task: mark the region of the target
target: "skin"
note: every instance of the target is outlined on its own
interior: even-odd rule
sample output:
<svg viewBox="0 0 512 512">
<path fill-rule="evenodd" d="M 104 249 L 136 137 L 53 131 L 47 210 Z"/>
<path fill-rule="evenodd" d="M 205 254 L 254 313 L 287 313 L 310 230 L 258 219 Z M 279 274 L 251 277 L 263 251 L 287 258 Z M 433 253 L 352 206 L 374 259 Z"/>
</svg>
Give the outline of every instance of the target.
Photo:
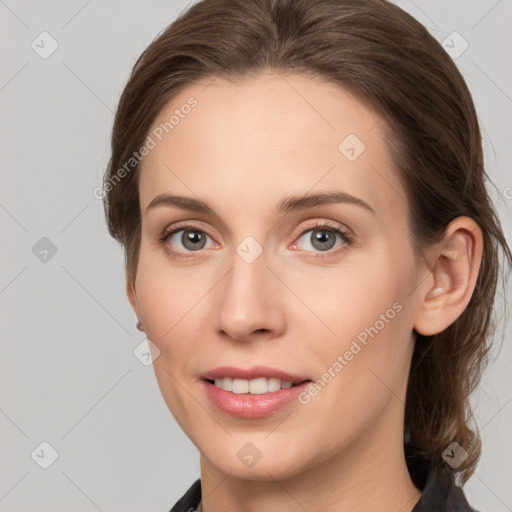
<svg viewBox="0 0 512 512">
<path fill-rule="evenodd" d="M 140 255 L 135 283 L 127 282 L 127 295 L 149 338 L 161 352 L 153 363 L 161 393 L 176 420 L 200 452 L 203 507 L 208 512 L 279 510 L 286 512 L 332 510 L 357 512 L 370 510 L 410 512 L 421 495 L 409 477 L 403 454 L 403 422 L 406 387 L 416 331 L 426 335 L 442 331 L 464 311 L 474 288 L 482 253 L 482 234 L 470 218 L 458 217 L 447 227 L 443 241 L 428 248 L 426 261 L 419 259 L 413 248 L 408 224 L 406 196 L 384 142 L 381 117 L 339 87 L 301 75 L 264 73 L 235 84 L 216 77 L 188 86 L 161 111 L 153 126 L 164 122 L 193 95 L 199 103 L 143 160 L 139 184 L 142 225 Z M 371 326 L 397 302 L 402 308 L 307 405 L 294 401 L 267 417 L 252 419 L 237 418 L 219 411 L 202 390 L 199 374 L 219 366 L 230 365 L 247 368 L 260 363 L 317 380 L 348 350 L 358 334 Z M 376 214 L 354 204 L 334 203 L 279 215 L 273 211 L 285 196 L 341 190 L 367 202 Z M 161 193 L 205 199 L 218 215 L 209 215 L 163 205 L 145 212 L 150 202 Z M 182 231 L 161 245 L 156 242 L 164 229 L 190 220 L 206 233 L 206 246 L 196 251 L 183 245 Z M 323 249 L 311 239 L 316 221 L 324 220 L 354 235 L 351 245 L 335 234 L 332 248 Z M 356 134 L 367 148 L 352 162 L 337 147 L 350 134 Z M 254 237 L 263 252 L 250 264 L 235 251 L 247 236 Z M 263 454 L 257 463 L 247 468 L 236 455 L 250 441 Z M 188 257 L 172 258 L 164 248 L 171 248 Z"/>
</svg>

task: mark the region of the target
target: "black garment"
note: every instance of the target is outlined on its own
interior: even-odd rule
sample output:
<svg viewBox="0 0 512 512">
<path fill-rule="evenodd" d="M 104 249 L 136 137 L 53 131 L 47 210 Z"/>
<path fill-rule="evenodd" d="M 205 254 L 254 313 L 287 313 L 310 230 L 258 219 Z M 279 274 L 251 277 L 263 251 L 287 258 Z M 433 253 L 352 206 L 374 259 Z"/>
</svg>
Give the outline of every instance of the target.
<svg viewBox="0 0 512 512">
<path fill-rule="evenodd" d="M 422 494 L 418 502 L 412 512 L 476 512 L 468 503 L 461 488 L 456 485 L 452 473 L 446 468 L 423 463 L 419 462 L 409 467 L 413 481 L 418 488 L 422 490 Z M 173 507 L 170 512 L 191 512 L 196 510 L 201 499 L 201 488 L 200 479 L 197 479 L 177 503 Z"/>
</svg>

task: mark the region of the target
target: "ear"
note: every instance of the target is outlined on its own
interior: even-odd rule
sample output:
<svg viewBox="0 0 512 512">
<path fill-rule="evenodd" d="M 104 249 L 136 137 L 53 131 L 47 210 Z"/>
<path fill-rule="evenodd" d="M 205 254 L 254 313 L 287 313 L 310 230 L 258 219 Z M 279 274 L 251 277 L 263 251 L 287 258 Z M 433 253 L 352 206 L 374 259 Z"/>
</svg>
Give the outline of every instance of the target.
<svg viewBox="0 0 512 512">
<path fill-rule="evenodd" d="M 447 226 L 442 240 L 430 249 L 428 259 L 431 263 L 430 268 L 431 275 L 424 281 L 425 285 L 420 287 L 419 296 L 420 302 L 417 307 L 414 322 L 414 328 L 418 333 L 426 336 L 436 334 L 444 330 L 460 316 L 469 302 L 473 293 L 479 272 L 483 251 L 483 238 L 481 230 L 475 221 L 468 217 L 458 217 Z"/>
</svg>

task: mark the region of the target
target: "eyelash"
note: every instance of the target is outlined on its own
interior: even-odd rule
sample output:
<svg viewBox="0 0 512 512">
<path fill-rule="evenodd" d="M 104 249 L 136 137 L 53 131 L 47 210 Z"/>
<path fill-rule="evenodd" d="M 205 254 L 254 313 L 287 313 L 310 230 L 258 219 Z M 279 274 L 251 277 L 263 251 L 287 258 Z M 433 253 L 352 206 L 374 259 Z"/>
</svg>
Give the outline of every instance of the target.
<svg viewBox="0 0 512 512">
<path fill-rule="evenodd" d="M 344 231 L 327 221 L 319 221 L 313 226 L 309 227 L 300 233 L 298 239 L 302 238 L 308 231 L 323 230 L 333 232 L 339 235 L 344 243 L 344 245 L 334 250 L 324 251 L 308 257 L 317 258 L 328 258 L 336 254 L 348 246 L 352 246 L 354 242 L 354 236 Z M 188 258 L 192 256 L 183 256 L 180 251 L 176 251 L 169 248 L 166 243 L 171 236 L 180 231 L 198 231 L 207 235 L 207 236 L 211 236 L 197 225 L 187 223 L 170 229 L 166 229 L 158 238 L 157 243 L 162 246 L 164 246 L 167 253 L 174 258 Z M 201 252 L 199 251 L 188 251 L 191 252 Z"/>
</svg>

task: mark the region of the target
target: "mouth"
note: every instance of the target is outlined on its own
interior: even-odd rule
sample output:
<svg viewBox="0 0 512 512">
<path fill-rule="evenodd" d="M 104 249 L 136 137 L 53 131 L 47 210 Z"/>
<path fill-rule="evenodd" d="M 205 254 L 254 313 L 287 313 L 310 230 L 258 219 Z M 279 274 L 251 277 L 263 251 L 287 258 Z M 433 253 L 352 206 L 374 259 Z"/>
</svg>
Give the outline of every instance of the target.
<svg viewBox="0 0 512 512">
<path fill-rule="evenodd" d="M 199 377 L 204 391 L 216 408 L 226 414 L 245 419 L 254 419 L 268 416 L 293 403 L 297 398 L 309 385 L 313 381 L 303 376 L 294 375 L 278 369 L 265 366 L 256 366 L 246 369 L 229 366 L 224 366 L 206 372 Z"/>
<path fill-rule="evenodd" d="M 236 394 L 251 394 L 255 395 L 278 392 L 282 389 L 286 389 L 298 386 L 306 382 L 312 382 L 308 379 L 304 379 L 296 381 L 284 380 L 274 377 L 260 377 L 252 379 L 246 379 L 226 377 L 221 377 L 213 379 L 203 379 L 222 390 Z"/>
</svg>

